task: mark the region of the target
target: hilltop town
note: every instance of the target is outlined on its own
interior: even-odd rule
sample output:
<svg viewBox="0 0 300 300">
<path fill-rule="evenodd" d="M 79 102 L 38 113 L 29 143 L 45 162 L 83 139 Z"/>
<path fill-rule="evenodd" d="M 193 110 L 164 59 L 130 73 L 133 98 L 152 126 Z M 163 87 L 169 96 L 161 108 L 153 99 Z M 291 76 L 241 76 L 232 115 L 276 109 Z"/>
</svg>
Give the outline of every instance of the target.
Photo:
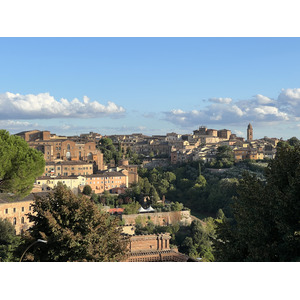
<svg viewBox="0 0 300 300">
<path fill-rule="evenodd" d="M 203 188 L 215 190 L 216 186 L 206 181 L 201 172 L 201 167 L 221 173 L 239 162 L 248 161 L 267 161 L 274 158 L 279 139 L 266 137 L 255 140 L 253 127 L 250 123 L 247 128 L 247 139 L 238 136 L 227 129 L 212 129 L 202 126 L 191 134 L 168 133 L 164 135 L 147 136 L 140 133 L 134 133 L 130 135 L 117 135 L 105 136 L 92 132 L 75 136 L 62 136 L 46 131 L 33 130 L 20 132 L 14 135 L 23 139 L 30 147 L 42 153 L 45 161 L 44 173 L 36 179 L 30 194 L 24 198 L 13 199 L 5 194 L 0 195 L 0 218 L 9 220 L 15 227 L 17 234 L 22 234 L 33 225 L 26 215 L 30 212 L 35 195 L 43 196 L 62 184 L 76 195 L 84 195 L 99 205 L 100 209 L 121 220 L 123 235 L 130 237 L 130 255 L 126 261 L 196 261 L 197 254 L 192 258 L 188 255 L 192 249 L 187 249 L 185 254 L 179 252 L 173 243 L 170 248 L 170 233 L 163 231 L 157 233 L 153 228 L 167 227 L 172 231 L 177 226 L 197 226 L 204 226 L 201 230 L 211 224 L 213 219 L 199 219 L 192 214 L 204 211 L 213 216 L 219 207 L 218 218 L 222 218 L 223 212 L 220 207 L 227 213 L 229 200 L 235 193 L 217 198 L 217 204 L 207 202 L 210 198 L 204 195 Z M 187 166 L 194 174 L 181 179 L 176 172 L 180 166 Z M 235 185 L 235 179 L 227 175 L 224 180 L 229 180 L 231 186 Z M 209 249 L 207 256 L 203 256 L 207 261 L 213 260 Z M 176 173 L 177 175 L 177 193 L 175 185 Z M 221 180 L 217 187 L 219 189 L 223 181 Z M 180 249 L 184 249 L 185 241 Z"/>
<path fill-rule="evenodd" d="M 86 185 L 90 185 L 94 193 L 99 194 L 107 191 L 113 194 L 119 194 L 132 184 L 138 182 L 138 167 L 152 168 L 159 166 L 174 165 L 188 162 L 199 161 L 210 163 L 216 159 L 218 147 L 227 146 L 231 148 L 236 162 L 248 159 L 255 160 L 274 159 L 276 152 L 276 147 L 279 139 L 265 137 L 261 139 L 253 140 L 253 125 L 249 124 L 247 128 L 247 139 L 237 136 L 227 129 L 215 130 L 201 126 L 191 134 L 184 134 L 168 133 L 164 136 L 147 136 L 140 133 L 134 133 L 130 135 L 119 135 L 103 136 L 97 133 L 81 134 L 77 136 L 59 136 L 48 131 L 41 131 L 37 130 L 21 132 L 16 134 L 26 141 L 29 146 L 43 153 L 46 164 L 45 171 L 42 177 L 37 178 L 34 191 L 43 191 L 54 187 L 58 181 L 62 181 L 76 193 Z M 114 158 L 108 162 L 104 162 L 103 154 L 98 146 L 99 142 L 103 137 L 111 139 L 114 146 L 123 154 L 117 163 Z M 140 164 L 129 164 L 129 159 L 126 159 L 126 155 L 129 151 L 138 155 Z"/>
</svg>

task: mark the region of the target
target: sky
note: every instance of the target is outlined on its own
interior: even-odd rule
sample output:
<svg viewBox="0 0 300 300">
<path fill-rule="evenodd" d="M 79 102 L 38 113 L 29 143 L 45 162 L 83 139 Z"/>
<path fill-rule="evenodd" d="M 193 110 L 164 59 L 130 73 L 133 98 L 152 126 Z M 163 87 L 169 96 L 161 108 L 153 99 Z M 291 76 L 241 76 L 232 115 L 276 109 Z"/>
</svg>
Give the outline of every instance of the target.
<svg viewBox="0 0 300 300">
<path fill-rule="evenodd" d="M 16 133 L 25 130 L 39 129 L 62 135 L 76 135 L 93 131 L 104 135 L 142 133 L 147 135 L 164 134 L 171 132 L 190 134 L 200 126 L 217 129 L 228 129 L 240 136 L 246 137 L 247 124 L 251 123 L 254 129 L 254 138 L 273 137 L 288 139 L 293 136 L 300 137 L 300 38 L 244 38 L 168 37 L 154 38 L 150 37 L 114 38 L 96 37 L 70 38 L 30 38 L 26 37 L 12 38 L 0 37 L 0 128 Z"/>
</svg>

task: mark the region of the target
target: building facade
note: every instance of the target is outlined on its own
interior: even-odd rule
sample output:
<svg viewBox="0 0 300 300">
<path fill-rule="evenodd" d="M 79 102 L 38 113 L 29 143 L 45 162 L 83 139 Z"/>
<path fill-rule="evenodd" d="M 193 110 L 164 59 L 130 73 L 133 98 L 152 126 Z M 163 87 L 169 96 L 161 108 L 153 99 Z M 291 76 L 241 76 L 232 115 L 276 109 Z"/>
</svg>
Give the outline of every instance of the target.
<svg viewBox="0 0 300 300">
<path fill-rule="evenodd" d="M 32 208 L 33 201 L 34 199 L 34 195 L 41 196 L 45 195 L 45 193 L 34 193 L 36 194 L 31 194 L 24 198 L 20 199 L 9 194 L 0 194 L 0 218 L 5 219 L 9 221 L 14 225 L 16 230 L 16 234 L 20 234 L 27 229 L 33 225 L 29 220 L 26 214 L 33 213 Z"/>
<path fill-rule="evenodd" d="M 93 174 L 94 170 L 94 164 L 90 162 L 78 161 L 61 161 L 57 162 L 46 162 L 45 171 L 43 175 L 44 176 L 72 176 L 89 175 Z"/>
<path fill-rule="evenodd" d="M 128 187 L 128 177 L 122 173 L 120 172 L 106 172 L 97 174 L 90 175 L 86 175 L 86 184 L 91 186 L 92 190 L 97 194 L 104 193 L 102 192 L 107 191 L 111 192 L 111 190 L 117 188 Z"/>
<path fill-rule="evenodd" d="M 181 262 L 194 261 L 187 256 L 183 254 L 179 253 L 177 249 L 170 249 L 170 241 L 171 237 L 169 233 L 164 234 L 140 235 L 133 235 L 128 238 L 129 242 L 128 246 L 129 248 L 129 253 L 124 261 L 129 262 Z"/>
</svg>

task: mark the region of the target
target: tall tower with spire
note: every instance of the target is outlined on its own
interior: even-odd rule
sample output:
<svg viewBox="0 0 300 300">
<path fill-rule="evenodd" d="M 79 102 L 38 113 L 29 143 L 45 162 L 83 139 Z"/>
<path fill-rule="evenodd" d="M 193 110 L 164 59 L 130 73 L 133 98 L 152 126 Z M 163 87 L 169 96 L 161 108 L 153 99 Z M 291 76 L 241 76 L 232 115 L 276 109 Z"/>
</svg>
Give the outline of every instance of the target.
<svg viewBox="0 0 300 300">
<path fill-rule="evenodd" d="M 253 128 L 251 124 L 249 122 L 249 124 L 247 128 L 247 139 L 248 141 L 252 141 L 253 139 Z"/>
</svg>

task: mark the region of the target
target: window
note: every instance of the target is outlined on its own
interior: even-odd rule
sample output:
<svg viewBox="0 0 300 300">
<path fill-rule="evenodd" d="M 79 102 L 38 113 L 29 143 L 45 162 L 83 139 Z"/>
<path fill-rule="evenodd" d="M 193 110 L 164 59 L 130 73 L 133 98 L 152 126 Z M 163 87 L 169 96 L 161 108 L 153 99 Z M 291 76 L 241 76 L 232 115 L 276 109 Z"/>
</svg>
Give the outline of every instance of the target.
<svg viewBox="0 0 300 300">
<path fill-rule="evenodd" d="M 31 211 L 31 204 L 29 207 L 29 211 Z"/>
<path fill-rule="evenodd" d="M 24 217 L 21 218 L 21 223 L 24 224 Z"/>
<path fill-rule="evenodd" d="M 24 207 L 22 207 L 22 212 L 24 212 Z"/>
<path fill-rule="evenodd" d="M 16 208 L 13 208 L 13 212 L 15 213 L 16 212 Z"/>
<path fill-rule="evenodd" d="M 13 225 L 16 225 L 17 222 L 15 217 L 13 220 Z"/>
<path fill-rule="evenodd" d="M 57 170 L 60 170 L 60 167 L 57 167 Z"/>
<path fill-rule="evenodd" d="M 8 214 L 8 209 L 5 209 L 5 213 Z"/>
</svg>

